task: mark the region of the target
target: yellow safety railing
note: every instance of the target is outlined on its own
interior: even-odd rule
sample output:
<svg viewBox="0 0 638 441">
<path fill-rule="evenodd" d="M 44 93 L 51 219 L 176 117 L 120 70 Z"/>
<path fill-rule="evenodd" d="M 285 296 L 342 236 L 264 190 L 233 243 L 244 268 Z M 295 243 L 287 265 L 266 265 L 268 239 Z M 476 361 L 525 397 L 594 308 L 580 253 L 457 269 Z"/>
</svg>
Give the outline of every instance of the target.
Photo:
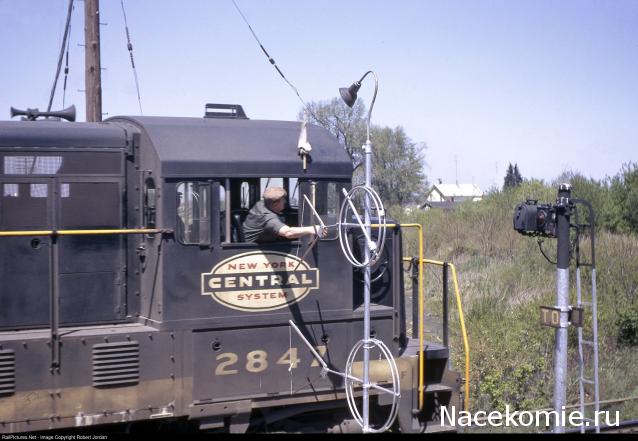
<svg viewBox="0 0 638 441">
<path fill-rule="evenodd" d="M 425 384 L 424 375 L 425 367 L 423 322 L 424 312 L 424 274 L 423 267 L 424 263 L 444 266 L 446 263 L 432 260 L 424 259 L 424 238 L 422 225 L 417 223 L 411 224 L 386 224 L 387 227 L 392 228 L 399 226 L 402 228 L 414 228 L 418 229 L 419 237 L 419 256 L 418 263 L 419 267 L 418 288 L 418 308 L 419 320 L 418 324 L 419 344 L 419 381 L 418 385 L 419 393 L 419 410 L 423 410 L 424 400 Z M 463 339 L 465 358 L 465 383 L 464 406 L 465 411 L 469 409 L 469 360 L 470 352 L 461 301 L 456 270 L 455 266 L 451 263 L 447 263 L 452 269 L 457 306 Z M 408 257 L 404 257 L 402 261 L 413 261 Z M 381 225 L 376 224 L 371 227 L 378 227 Z"/>
<path fill-rule="evenodd" d="M 469 410 L 469 385 L 470 375 L 469 371 L 470 351 L 467 335 L 464 319 L 464 316 L 458 283 L 457 275 L 455 266 L 451 263 L 425 259 L 423 263 L 441 266 L 448 265 L 452 270 L 453 281 L 455 290 L 455 294 L 459 318 L 463 341 L 465 356 L 465 385 L 464 408 L 465 410 Z"/>
<path fill-rule="evenodd" d="M 424 293 L 423 288 L 424 284 L 423 269 L 424 258 L 423 253 L 424 248 L 422 226 L 421 224 L 415 223 L 413 224 L 399 224 L 398 226 L 405 228 L 415 228 L 418 230 L 419 246 L 419 255 L 418 304 L 418 313 L 420 318 L 418 322 L 419 350 L 419 365 L 418 382 L 419 398 L 418 403 L 419 410 L 423 409 L 424 403 L 425 383 L 424 374 L 425 370 L 424 343 L 423 320 L 424 314 Z M 387 224 L 386 226 L 393 229 L 398 224 Z"/>
<path fill-rule="evenodd" d="M 18 237 L 41 236 L 49 236 L 53 235 L 62 236 L 85 235 L 107 235 L 130 234 L 155 234 L 172 232 L 171 230 L 159 229 L 103 229 L 101 230 L 36 230 L 14 231 L 0 231 L 0 237 Z"/>
</svg>

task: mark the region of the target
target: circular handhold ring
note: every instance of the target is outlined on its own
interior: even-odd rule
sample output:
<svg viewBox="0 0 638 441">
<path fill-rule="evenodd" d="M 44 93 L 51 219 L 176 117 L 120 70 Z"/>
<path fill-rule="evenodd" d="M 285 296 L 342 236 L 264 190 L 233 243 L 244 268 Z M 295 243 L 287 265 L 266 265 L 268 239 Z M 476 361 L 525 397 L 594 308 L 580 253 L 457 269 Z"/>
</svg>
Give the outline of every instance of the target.
<svg viewBox="0 0 638 441">
<path fill-rule="evenodd" d="M 348 406 L 356 422 L 369 433 L 379 433 L 384 432 L 390 428 L 394 421 L 398 413 L 398 407 L 400 395 L 400 379 L 397 365 L 388 347 L 380 340 L 372 338 L 368 340 L 359 340 L 352 349 L 348 357 L 345 368 L 345 389 Z M 390 369 L 392 380 L 392 390 L 385 390 L 380 393 L 389 393 L 393 395 L 393 400 L 389 416 L 385 423 L 379 428 L 364 427 L 363 419 L 356 405 L 354 394 L 354 384 L 355 380 L 352 374 L 352 370 L 355 358 L 357 354 L 362 347 L 368 350 L 377 347 L 381 352 L 388 364 Z M 366 343 L 370 346 L 365 347 Z"/>
<path fill-rule="evenodd" d="M 347 260 L 355 267 L 364 267 L 374 265 L 382 254 L 385 240 L 386 228 L 386 218 L 383 204 L 378 194 L 369 186 L 362 185 L 353 187 L 348 193 L 343 190 L 345 196 L 340 210 L 338 228 L 339 226 L 339 237 L 342 250 Z M 363 232 L 367 247 L 367 255 L 362 256 L 364 260 L 360 262 L 354 255 L 348 237 L 349 227 L 358 226 Z M 365 205 L 371 209 L 371 213 L 363 221 L 352 200 L 355 193 L 364 192 Z M 370 233 L 372 225 L 371 214 L 375 212 L 377 216 L 376 225 L 378 227 L 377 240 L 373 241 Z M 354 216 L 356 223 L 352 222 Z"/>
</svg>

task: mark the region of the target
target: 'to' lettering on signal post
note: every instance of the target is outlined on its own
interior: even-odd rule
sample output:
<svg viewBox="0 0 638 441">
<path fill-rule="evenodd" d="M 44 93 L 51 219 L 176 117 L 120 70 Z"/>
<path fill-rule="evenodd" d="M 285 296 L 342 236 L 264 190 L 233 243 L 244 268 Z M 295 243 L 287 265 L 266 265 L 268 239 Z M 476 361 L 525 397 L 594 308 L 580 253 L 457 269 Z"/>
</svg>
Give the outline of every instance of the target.
<svg viewBox="0 0 638 441">
<path fill-rule="evenodd" d="M 560 320 L 561 316 L 561 309 L 556 307 L 552 307 L 540 306 L 541 314 L 541 325 L 557 328 L 562 328 Z M 570 307 L 569 311 L 566 311 L 567 313 L 568 324 L 578 327 L 583 327 L 584 312 L 582 307 Z"/>
<path fill-rule="evenodd" d="M 561 317 L 561 312 L 560 308 L 540 306 L 541 314 L 541 325 L 548 326 L 556 328 L 560 328 L 561 326 L 560 315 Z"/>
</svg>

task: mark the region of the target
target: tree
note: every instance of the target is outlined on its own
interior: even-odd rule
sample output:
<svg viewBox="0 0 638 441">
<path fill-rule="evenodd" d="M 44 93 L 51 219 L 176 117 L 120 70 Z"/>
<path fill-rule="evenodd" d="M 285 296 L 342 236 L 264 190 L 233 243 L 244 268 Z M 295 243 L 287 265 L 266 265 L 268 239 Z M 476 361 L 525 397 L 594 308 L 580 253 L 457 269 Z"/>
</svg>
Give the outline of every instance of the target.
<svg viewBox="0 0 638 441">
<path fill-rule="evenodd" d="M 412 142 L 401 126 L 395 128 L 372 126 L 370 135 L 373 146 L 372 152 L 373 172 L 373 185 L 386 205 L 400 205 L 417 202 L 427 189 L 427 180 L 423 169 L 425 144 Z M 351 109 L 340 100 L 335 98 L 330 101 L 313 102 L 308 105 L 310 109 L 309 122 L 323 126 L 335 136 L 353 160 L 353 183 L 363 183 L 363 154 L 362 147 L 366 139 L 367 108 L 359 99 Z M 299 120 L 304 117 L 304 109 L 299 112 Z"/>
<path fill-rule="evenodd" d="M 517 164 L 515 164 L 514 167 L 514 177 L 515 185 L 518 186 L 523 183 L 523 179 L 519 171 Z"/>
<path fill-rule="evenodd" d="M 372 184 L 379 194 L 385 204 L 402 206 L 405 204 L 417 202 L 424 194 L 427 188 L 427 180 L 423 170 L 425 144 L 414 143 L 406 134 L 401 125 L 395 128 L 374 126 L 371 130 L 371 138 L 373 142 L 373 159 L 374 171 L 372 179 Z"/>
<path fill-rule="evenodd" d="M 508 188 L 512 188 L 515 186 L 514 181 L 514 171 L 513 167 L 511 163 L 509 163 L 504 180 L 503 190 L 510 189 Z"/>
<path fill-rule="evenodd" d="M 609 197 L 606 201 L 605 207 L 602 214 L 603 222 L 612 232 L 629 233 L 638 233 L 638 211 L 636 208 L 638 205 L 638 164 L 634 163 L 624 164 L 620 172 L 615 176 L 608 179 Z"/>
<path fill-rule="evenodd" d="M 505 190 L 519 186 L 524 181 L 519 171 L 517 164 L 513 166 L 510 162 L 504 180 L 503 190 Z"/>
<path fill-rule="evenodd" d="M 564 170 L 557 178 L 552 181 L 551 188 L 555 190 L 563 183 L 569 183 L 571 186 L 571 194 L 572 198 L 582 199 L 591 203 L 594 210 L 596 227 L 600 228 L 604 226 L 604 221 L 607 217 L 605 211 L 609 197 L 609 190 L 604 181 L 588 178 L 578 171 Z M 587 222 L 589 213 L 586 207 L 583 206 L 578 208 L 581 214 L 580 221 Z"/>
<path fill-rule="evenodd" d="M 334 97 L 331 101 L 313 102 L 308 103 L 308 107 L 310 111 L 308 118 L 309 122 L 322 126 L 335 136 L 351 158 L 355 167 L 362 161 L 362 155 L 361 146 L 365 143 L 366 137 L 366 126 L 367 110 L 360 99 L 351 108 L 345 105 L 342 100 Z M 299 112 L 298 119 L 303 120 L 305 111 L 303 109 Z"/>
</svg>

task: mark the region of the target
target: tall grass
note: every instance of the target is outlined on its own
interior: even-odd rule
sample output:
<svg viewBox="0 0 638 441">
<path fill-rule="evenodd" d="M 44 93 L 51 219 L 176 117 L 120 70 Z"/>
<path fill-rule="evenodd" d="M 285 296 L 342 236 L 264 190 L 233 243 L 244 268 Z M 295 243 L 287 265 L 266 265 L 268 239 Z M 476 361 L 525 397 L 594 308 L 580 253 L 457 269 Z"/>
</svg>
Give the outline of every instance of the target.
<svg viewBox="0 0 638 441">
<path fill-rule="evenodd" d="M 557 190 L 539 181 L 528 181 L 521 186 L 506 192 L 494 192 L 479 202 L 468 202 L 451 211 L 432 210 L 394 213 L 401 222 L 420 223 L 424 229 L 426 258 L 452 262 L 457 268 L 471 351 L 471 410 L 503 410 L 507 404 L 511 409 L 528 410 L 552 407 L 554 330 L 540 325 L 539 306 L 555 305 L 556 289 L 556 267 L 542 256 L 536 239 L 522 236 L 513 230 L 512 219 L 516 204 L 531 198 L 544 202 L 554 202 Z M 614 234 L 601 230 L 597 234 L 596 248 L 601 400 L 638 396 L 638 359 L 636 347 L 620 343 L 619 316 L 638 305 L 638 237 Z M 441 316 L 441 277 L 439 269 L 431 268 L 426 272 L 426 318 Z M 578 403 L 577 339 L 575 328 L 570 328 L 568 403 Z M 456 308 L 452 300 L 450 331 L 452 351 L 451 364 L 462 373 L 464 360 Z M 638 400 L 613 405 L 610 409 L 621 411 L 621 419 L 638 418 Z M 404 255 L 417 255 L 417 238 L 406 232 Z M 546 238 L 541 246 L 551 258 L 555 256 L 556 241 Z M 581 278 L 584 294 L 589 295 L 591 288 L 589 283 L 590 271 L 583 267 Z M 575 305 L 575 270 L 571 267 L 570 303 Z M 589 244 L 584 242 L 581 251 L 585 256 L 589 254 Z M 435 318 L 434 326 L 425 325 L 428 330 L 439 327 Z"/>
</svg>

